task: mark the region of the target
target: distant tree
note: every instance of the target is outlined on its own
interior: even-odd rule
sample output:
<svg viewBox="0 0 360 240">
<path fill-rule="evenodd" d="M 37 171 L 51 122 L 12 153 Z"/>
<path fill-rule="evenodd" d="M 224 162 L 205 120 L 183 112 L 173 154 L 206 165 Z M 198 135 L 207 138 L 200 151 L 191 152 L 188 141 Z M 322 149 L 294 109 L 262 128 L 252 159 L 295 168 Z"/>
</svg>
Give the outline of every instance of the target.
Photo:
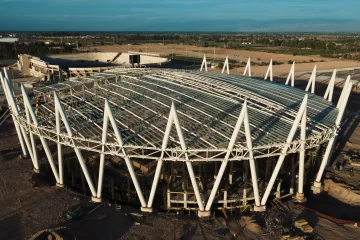
<svg viewBox="0 0 360 240">
<path fill-rule="evenodd" d="M 281 45 L 283 41 L 278 40 L 280 39 L 276 39 L 272 41 L 271 46 L 281 46 Z"/>
<path fill-rule="evenodd" d="M 336 46 L 337 47 L 335 43 L 333 42 L 331 42 L 327 44 L 327 49 L 332 50 L 336 50 Z"/>
</svg>

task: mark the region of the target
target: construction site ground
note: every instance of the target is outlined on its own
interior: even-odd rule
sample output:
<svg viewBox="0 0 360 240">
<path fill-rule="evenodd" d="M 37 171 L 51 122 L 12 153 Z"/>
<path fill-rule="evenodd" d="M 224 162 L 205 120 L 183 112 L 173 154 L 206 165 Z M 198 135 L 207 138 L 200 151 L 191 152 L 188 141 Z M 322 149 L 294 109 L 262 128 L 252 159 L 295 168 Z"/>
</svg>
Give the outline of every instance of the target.
<svg viewBox="0 0 360 240">
<path fill-rule="evenodd" d="M 236 60 L 242 62 L 246 62 L 250 56 L 251 57 L 251 61 L 258 66 L 252 66 L 252 75 L 258 77 L 264 77 L 269 63 L 271 59 L 282 64 L 274 66 L 274 76 L 281 76 L 286 77 L 289 72 L 292 62 L 296 61 L 296 72 L 306 72 L 311 71 L 316 63 L 317 65 L 317 70 L 329 70 L 347 68 L 355 68 L 360 66 L 359 61 L 343 60 L 332 58 L 326 58 L 318 56 L 295 56 L 287 54 L 281 54 L 251 51 L 229 49 L 208 47 L 201 47 L 189 45 L 188 46 L 180 44 L 153 44 L 129 45 L 111 45 L 97 46 L 81 49 L 87 51 L 94 51 L 94 50 L 106 52 L 126 52 L 131 51 L 136 52 L 153 53 L 158 54 L 161 56 L 172 56 L 172 54 L 181 56 L 185 56 L 197 58 L 202 58 L 205 54 L 209 63 L 213 60 L 215 55 L 215 60 L 223 62 L 227 55 L 232 60 Z M 236 74 L 242 74 L 244 70 L 243 66 L 231 69 L 231 73 Z M 220 71 L 217 68 L 216 71 Z"/>
</svg>

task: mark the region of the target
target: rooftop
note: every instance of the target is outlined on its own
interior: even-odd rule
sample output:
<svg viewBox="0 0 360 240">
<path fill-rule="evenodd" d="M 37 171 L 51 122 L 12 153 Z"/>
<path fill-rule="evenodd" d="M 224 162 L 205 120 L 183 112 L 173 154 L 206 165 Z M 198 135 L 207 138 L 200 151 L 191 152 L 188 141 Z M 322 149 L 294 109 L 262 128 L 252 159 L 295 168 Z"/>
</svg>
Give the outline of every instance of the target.
<svg viewBox="0 0 360 240">
<path fill-rule="evenodd" d="M 43 96 L 46 103 L 39 106 L 37 110 L 38 118 L 41 127 L 55 131 L 55 118 L 52 92 L 57 89 L 70 124 L 76 137 L 93 142 L 101 142 L 104 102 L 108 98 L 126 146 L 146 147 L 160 150 L 172 102 L 176 105 L 178 114 L 188 149 L 226 149 L 245 99 L 247 99 L 249 119 L 254 148 L 263 149 L 280 148 L 284 144 L 301 103 L 305 94 L 308 94 L 307 122 L 307 142 L 306 147 L 310 148 L 326 140 L 335 126 L 335 121 L 338 111 L 334 105 L 323 98 L 299 89 L 267 81 L 242 76 L 193 71 L 187 71 L 156 69 L 124 69 L 118 68 L 89 77 L 73 79 L 67 82 L 47 86 L 35 92 L 39 96 Z M 173 127 L 167 149 L 176 149 L 179 145 L 175 128 Z M 244 129 L 242 128 L 237 140 L 236 150 L 246 149 Z M 108 142 L 116 145 L 115 136 L 108 136 Z M 299 139 L 299 130 L 293 141 L 294 146 Z"/>
</svg>

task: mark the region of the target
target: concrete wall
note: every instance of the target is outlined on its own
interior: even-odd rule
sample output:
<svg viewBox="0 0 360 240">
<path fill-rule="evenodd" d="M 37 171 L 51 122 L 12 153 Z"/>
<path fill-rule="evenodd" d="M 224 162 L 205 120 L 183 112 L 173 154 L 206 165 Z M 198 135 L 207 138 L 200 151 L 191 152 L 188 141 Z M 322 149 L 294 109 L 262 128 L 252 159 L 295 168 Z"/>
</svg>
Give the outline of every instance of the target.
<svg viewBox="0 0 360 240">
<path fill-rule="evenodd" d="M 145 52 L 143 56 L 143 54 L 141 54 L 140 59 L 140 63 L 141 65 L 146 64 L 154 64 L 168 62 L 168 59 L 166 58 L 144 55 L 146 54 Z M 135 54 L 123 53 L 113 62 L 115 63 L 123 65 L 130 65 L 129 58 L 130 55 L 134 55 Z"/>
<path fill-rule="evenodd" d="M 93 52 L 89 53 L 66 54 L 58 55 L 52 55 L 48 56 L 45 60 L 53 64 L 59 64 L 59 65 L 63 64 L 71 67 L 71 61 L 84 61 L 84 65 L 77 65 L 72 67 L 91 67 L 91 62 L 97 61 L 100 63 L 107 63 L 111 62 L 112 64 L 129 66 L 130 64 L 129 59 L 129 55 L 134 55 L 134 53 L 103 52 L 102 52 Z M 141 55 L 140 60 L 141 58 L 141 64 L 152 64 L 163 63 L 168 61 L 169 59 L 156 56 L 148 55 L 145 53 L 136 53 Z M 95 67 L 100 67 L 99 65 Z"/>
<path fill-rule="evenodd" d="M 83 53 L 69 54 L 53 55 L 49 55 L 50 58 L 57 59 L 63 59 L 76 61 L 83 60 L 90 61 L 109 62 L 113 60 L 116 56 L 119 53 L 117 52 L 92 52 L 88 53 Z"/>
<path fill-rule="evenodd" d="M 26 55 L 19 55 L 19 69 L 26 75 L 30 75 L 30 56 Z"/>
</svg>

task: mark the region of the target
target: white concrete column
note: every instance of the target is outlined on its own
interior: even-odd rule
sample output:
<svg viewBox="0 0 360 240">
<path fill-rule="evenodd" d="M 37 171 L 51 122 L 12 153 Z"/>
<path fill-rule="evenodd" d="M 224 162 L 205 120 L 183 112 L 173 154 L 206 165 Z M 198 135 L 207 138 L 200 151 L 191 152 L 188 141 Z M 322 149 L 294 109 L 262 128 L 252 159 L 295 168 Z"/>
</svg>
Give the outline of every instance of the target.
<svg viewBox="0 0 360 240">
<path fill-rule="evenodd" d="M 146 202 L 139 183 L 135 172 L 131 161 L 129 157 L 127 157 L 127 154 L 124 148 L 122 148 L 122 151 L 126 165 L 127 167 L 133 183 L 139 199 L 143 210 L 147 212 L 146 205 L 147 207 Z M 105 98 L 105 106 L 107 114 L 113 129 L 119 145 L 122 147 L 124 146 L 124 142 L 123 141 L 113 114 L 109 101 Z"/>
<path fill-rule="evenodd" d="M 341 106 L 345 95 L 347 90 L 347 88 L 351 80 L 351 76 L 349 75 L 345 81 L 344 86 L 339 99 L 337 104 L 337 108 L 340 109 Z"/>
<path fill-rule="evenodd" d="M 312 189 L 314 193 L 320 193 L 321 191 L 321 181 L 323 173 L 328 162 L 331 158 L 331 153 L 337 137 L 337 131 L 330 140 L 325 151 L 324 157 L 323 157 L 320 168 L 317 175 L 316 180 L 313 185 Z M 336 120 L 335 125 L 339 128 L 349 97 L 352 90 L 353 85 L 351 81 L 348 82 L 347 88 L 343 90 L 344 93 L 339 110 L 339 112 Z"/>
<path fill-rule="evenodd" d="M 290 78 L 291 80 L 291 86 L 294 87 L 295 75 L 295 61 L 294 61 L 291 68 L 286 81 L 285 84 L 286 85 L 288 85 Z"/>
<path fill-rule="evenodd" d="M 247 63 L 247 64 L 244 71 L 243 76 L 247 75 L 246 74 L 246 72 L 248 72 L 248 76 L 251 77 L 251 59 L 249 56 Z"/>
<path fill-rule="evenodd" d="M 157 188 L 158 182 L 160 175 L 163 162 L 163 158 L 168 142 L 171 130 L 174 120 L 174 118 L 173 113 L 175 109 L 171 109 L 175 107 L 175 106 L 172 102 L 172 104 L 165 132 L 162 144 L 162 152 L 157 164 L 156 170 L 154 176 L 154 178 L 147 205 L 148 208 L 152 208 L 153 201 L 155 194 Z"/>
<path fill-rule="evenodd" d="M 183 205 L 184 209 L 187 209 L 188 205 L 187 204 L 187 192 L 185 191 L 183 195 L 184 204 Z"/>
<path fill-rule="evenodd" d="M 288 149 L 292 141 L 297 129 L 305 109 L 306 109 L 307 105 L 307 102 L 308 96 L 306 93 L 303 100 L 293 124 L 286 141 L 286 144 L 282 150 L 281 155 L 280 155 L 272 175 L 270 179 L 267 187 L 261 201 L 261 205 L 265 207 L 266 203 L 271 191 L 279 172 L 283 162 L 287 154 Z"/>
<path fill-rule="evenodd" d="M 5 80 L 1 72 L 0 70 L 0 77 L 1 83 L 3 87 L 4 93 L 8 103 L 9 108 L 11 111 L 11 115 L 13 120 L 20 144 L 24 158 L 25 157 L 27 156 L 27 153 L 25 145 L 21 132 L 20 128 L 14 116 L 15 112 L 15 111 L 11 106 L 11 102 L 10 97 L 7 90 L 6 91 L 7 87 L 5 84 L 7 84 L 8 80 Z"/>
<path fill-rule="evenodd" d="M 62 146 L 60 142 L 61 125 L 60 118 L 60 114 L 57 110 L 55 114 L 56 116 L 56 123 L 57 141 L 58 160 L 59 172 L 59 183 L 57 183 L 57 186 L 60 187 L 64 187 L 64 176 L 63 169 L 64 171 L 63 161 L 63 157 Z"/>
<path fill-rule="evenodd" d="M 195 176 L 192 165 L 189 158 L 187 153 L 185 152 L 186 165 L 188 170 L 189 175 L 196 198 L 200 212 L 204 212 L 204 207 L 199 190 Z M 172 111 L 173 120 L 176 127 L 177 132 L 182 150 L 186 152 L 187 149 L 184 137 L 182 131 L 180 123 L 176 112 L 176 108 L 174 104 L 173 102 L 171 107 Z M 207 215 L 207 213 L 204 214 Z"/>
<path fill-rule="evenodd" d="M 306 88 L 305 91 L 309 91 L 311 85 L 311 93 L 314 93 L 315 91 L 316 74 L 316 72 L 317 67 L 315 64 L 313 71 L 309 80 Z"/>
<path fill-rule="evenodd" d="M 268 80 L 267 79 L 270 73 L 270 81 L 273 81 L 273 61 L 272 58 L 269 64 L 269 66 L 267 70 L 266 74 L 264 78 L 264 80 Z"/>
<path fill-rule="evenodd" d="M 4 93 L 8 103 L 9 109 L 11 110 L 11 114 L 18 138 L 19 140 L 23 155 L 25 158 L 27 155 L 27 153 L 23 137 L 22 137 L 20 128 L 14 116 L 15 112 L 14 109 L 12 109 L 10 101 L 10 95 L 9 97 L 6 89 L 5 80 L 0 70 L 0 77 L 1 83 L 3 87 Z"/>
<path fill-rule="evenodd" d="M 228 75 L 229 73 L 229 62 L 228 57 L 227 55 L 223 66 L 221 74 L 222 73 L 224 73 L 226 67 L 227 73 Z"/>
<path fill-rule="evenodd" d="M 206 57 L 205 54 L 201 65 L 200 71 L 202 71 L 205 66 L 205 71 L 207 72 L 208 71 L 207 66 Z"/>
<path fill-rule="evenodd" d="M 324 95 L 324 99 L 327 99 L 328 101 L 332 102 L 333 93 L 336 79 L 336 72 L 337 74 L 336 68 L 333 72 L 332 77 L 330 78 L 328 86 Z"/>
<path fill-rule="evenodd" d="M 91 179 L 81 152 L 77 147 L 74 141 L 71 138 L 72 146 L 73 147 L 83 172 L 86 180 L 89 186 L 92 196 L 93 197 L 97 196 L 96 195 L 96 191 Z M 54 92 L 55 113 L 55 115 L 57 111 L 59 113 L 67 131 L 69 137 L 72 138 L 73 136 L 72 130 L 68 120 L 66 116 L 59 97 L 55 90 Z M 45 151 L 45 152 L 49 152 L 48 151 L 43 143 Z M 51 153 L 48 157 L 49 161 L 51 158 Z"/>
<path fill-rule="evenodd" d="M 316 179 L 312 188 L 313 192 L 316 193 L 320 193 L 322 189 L 321 188 L 321 179 L 324 172 L 326 166 L 330 160 L 333 147 L 336 141 L 337 135 L 337 131 L 330 140 L 326 148 L 324 156 L 322 160 L 318 174 L 316 175 Z M 347 88 L 343 90 L 344 93 L 339 110 L 339 112 L 335 122 L 335 124 L 339 129 L 345 110 L 352 88 L 353 84 L 350 80 L 348 84 L 347 83 Z"/>
<path fill-rule="evenodd" d="M 255 201 L 255 205 L 256 207 L 260 207 L 260 199 L 258 187 L 256 170 L 255 161 L 253 155 L 253 148 L 251 136 L 249 120 L 247 109 L 246 109 L 244 118 L 244 122 L 245 132 L 246 136 L 247 146 L 249 150 L 249 162 L 251 175 L 253 188 L 254 195 Z"/>
<path fill-rule="evenodd" d="M 102 151 L 100 155 L 99 172 L 98 182 L 96 200 L 99 201 L 97 202 L 102 201 L 102 193 L 103 179 L 105 160 L 105 146 L 107 138 L 107 136 L 109 121 L 108 111 L 106 102 L 105 101 L 104 113 L 103 122 L 102 141 Z"/>
<path fill-rule="evenodd" d="M 31 149 L 33 157 L 33 159 L 34 171 L 37 172 L 39 171 L 38 154 L 37 156 L 36 144 L 34 136 L 32 132 L 30 131 L 29 132 L 31 147 Z M 27 122 L 29 129 L 30 129 L 31 122 L 29 110 L 27 104 L 26 105 L 25 100 L 24 98 L 25 109 L 25 113 L 27 121 Z M 24 95 L 23 97 L 25 97 Z M 23 89 L 23 86 L 22 87 Z"/>
<path fill-rule="evenodd" d="M 236 139 L 239 133 L 240 129 L 245 117 L 245 114 L 247 110 L 247 102 L 245 101 L 236 124 L 231 138 L 228 146 L 226 155 L 221 165 L 217 176 L 215 180 L 214 185 L 212 189 L 205 209 L 206 211 L 210 211 L 213 202 L 217 191 L 224 173 L 232 150 L 236 142 Z"/>
<path fill-rule="evenodd" d="M 276 198 L 279 199 L 281 198 L 281 181 L 279 181 L 276 192 Z"/>
<path fill-rule="evenodd" d="M 58 172 L 51 153 L 47 143 L 44 137 L 40 135 L 39 137 L 43 147 L 48 160 L 55 178 L 57 183 L 61 182 L 60 181 Z M 22 85 L 21 87 L 24 101 L 25 109 L 30 113 L 29 115 L 31 116 L 33 123 L 36 126 L 34 127 L 39 127 L 39 124 L 35 114 L 29 98 L 26 91 L 24 86 Z M 33 159 L 37 160 L 36 158 Z"/>
<path fill-rule="evenodd" d="M 300 138 L 301 144 L 299 154 L 299 170 L 298 187 L 298 191 L 296 195 L 296 198 L 298 202 L 303 202 L 304 200 L 304 194 L 303 190 L 304 182 L 304 174 L 305 154 L 305 146 L 306 136 L 307 116 L 307 109 L 305 109 L 302 117 L 301 124 L 301 129 Z"/>
</svg>

